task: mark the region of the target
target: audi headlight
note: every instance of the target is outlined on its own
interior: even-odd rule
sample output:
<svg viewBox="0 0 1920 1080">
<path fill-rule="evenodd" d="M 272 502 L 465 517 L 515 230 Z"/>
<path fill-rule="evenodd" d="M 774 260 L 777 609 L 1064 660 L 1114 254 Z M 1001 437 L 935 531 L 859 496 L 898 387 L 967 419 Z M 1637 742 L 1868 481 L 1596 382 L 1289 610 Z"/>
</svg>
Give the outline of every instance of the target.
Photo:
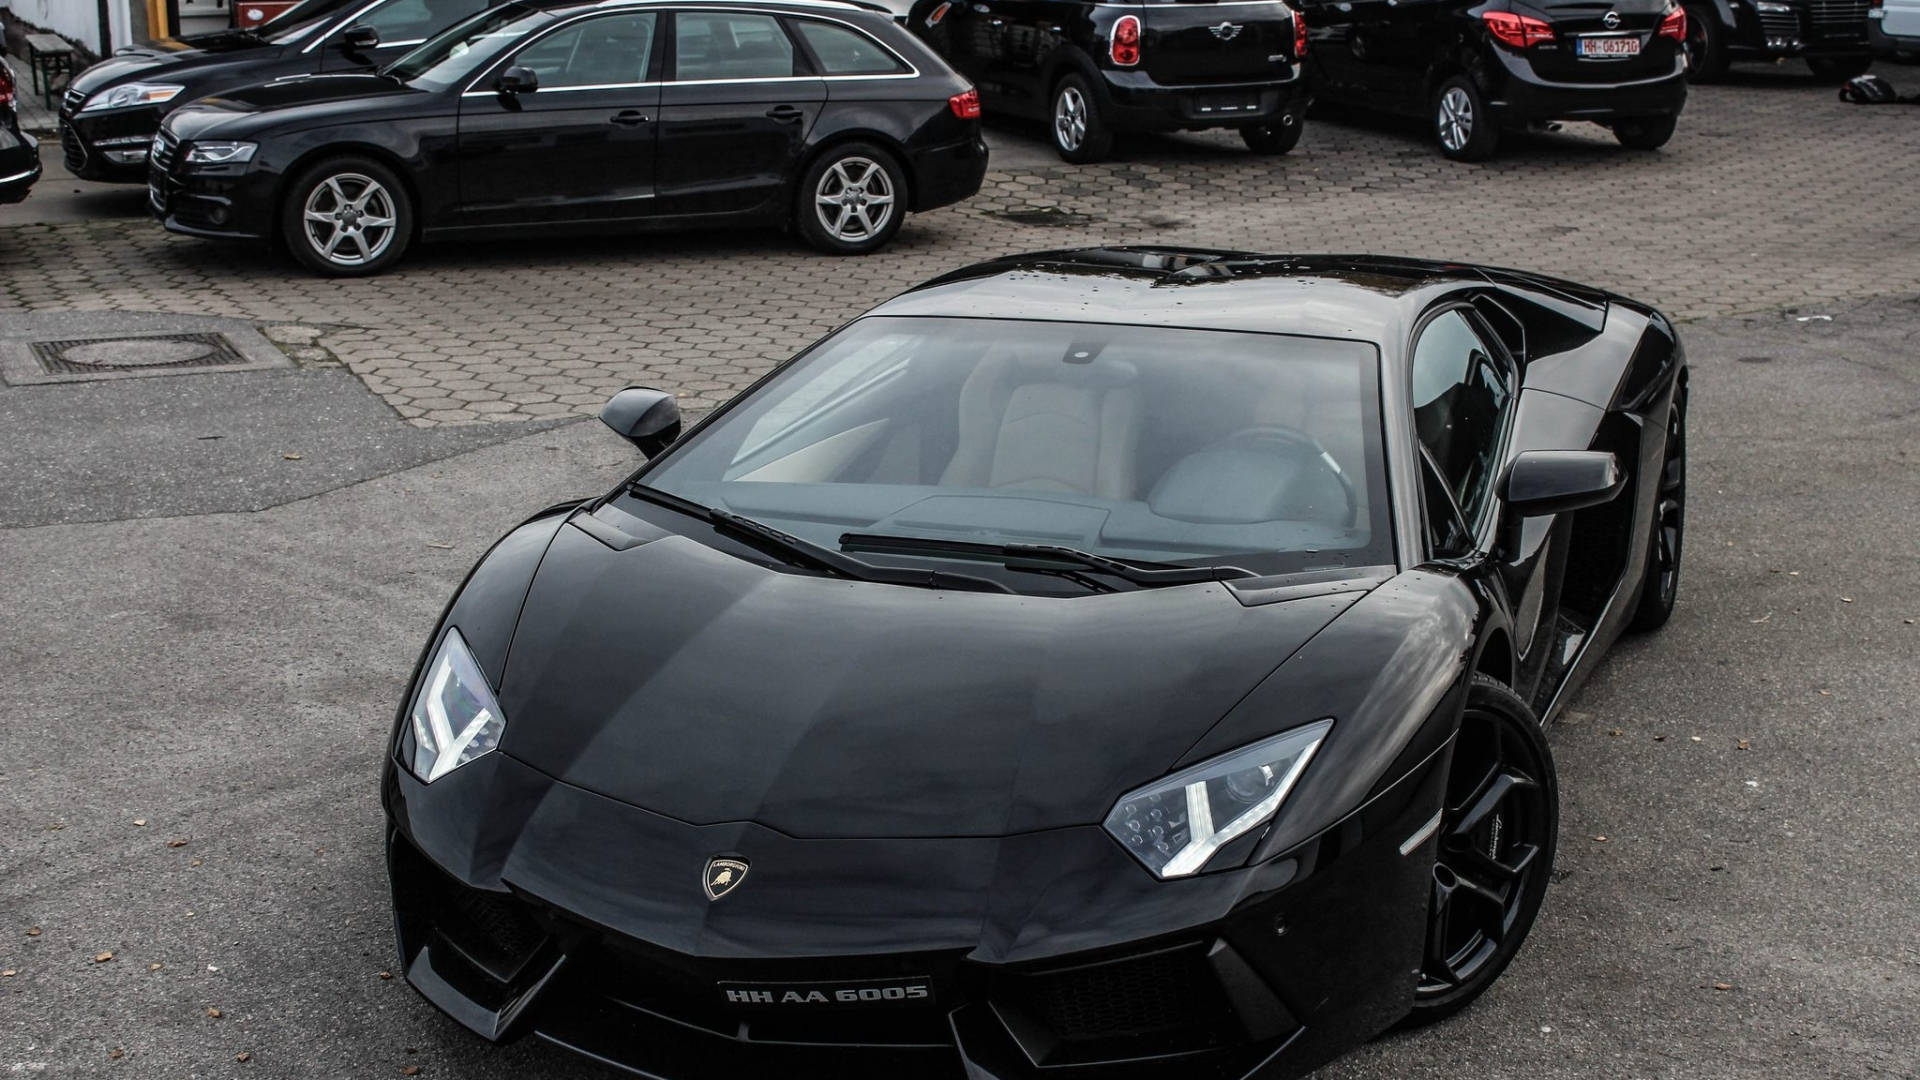
<svg viewBox="0 0 1920 1080">
<path fill-rule="evenodd" d="M 220 141 L 190 143 L 185 160 L 191 164 L 210 164 L 241 163 L 250 161 L 257 148 L 257 144 L 249 142 Z"/>
<path fill-rule="evenodd" d="M 1136 858 L 1163 880 L 1196 874 L 1220 848 L 1273 818 L 1334 722 L 1330 718 L 1297 728 L 1194 766 L 1122 796 L 1103 825 Z"/>
<path fill-rule="evenodd" d="M 163 103 L 171 100 L 183 91 L 184 87 L 172 84 L 142 83 L 135 82 L 113 87 L 99 92 L 91 96 L 80 109 L 82 113 L 141 105 L 149 105 Z"/>
<path fill-rule="evenodd" d="M 426 669 L 410 714 L 412 738 L 411 771 L 420 779 L 429 783 L 497 748 L 506 722 L 492 691 L 459 632 L 450 628 L 437 654 Z"/>
</svg>

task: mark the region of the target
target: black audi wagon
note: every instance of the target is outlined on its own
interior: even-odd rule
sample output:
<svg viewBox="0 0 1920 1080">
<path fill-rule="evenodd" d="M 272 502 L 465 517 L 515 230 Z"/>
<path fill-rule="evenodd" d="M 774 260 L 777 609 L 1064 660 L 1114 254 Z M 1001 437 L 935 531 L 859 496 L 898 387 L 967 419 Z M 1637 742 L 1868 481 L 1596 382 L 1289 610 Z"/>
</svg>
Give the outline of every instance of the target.
<svg viewBox="0 0 1920 1080">
<path fill-rule="evenodd" d="M 1866 72 L 1874 60 L 1870 13 L 1882 7 L 1881 0 L 1683 0 L 1688 22 L 1687 47 L 1691 60 L 1690 73 L 1693 82 L 1712 82 L 1724 77 L 1733 60 L 1776 61 L 1788 58 L 1802 58 L 1816 78 L 1831 82 L 1841 82 Z"/>
<path fill-rule="evenodd" d="M 1048 123 L 1057 153 L 1072 163 L 1094 162 L 1108 156 L 1115 132 L 1192 130 L 1236 128 L 1249 148 L 1257 153 L 1282 154 L 1296 146 L 1302 131 L 1306 87 L 1301 62 L 1306 37 L 1297 12 L 1280 0 L 1154 0 L 1132 5 L 1078 0 L 915 0 L 906 24 L 979 87 L 985 109 Z"/>
<path fill-rule="evenodd" d="M 1608 125 L 1625 147 L 1654 150 L 1670 140 L 1686 99 L 1688 15 L 1674 0 L 1419 0 L 1397 4 L 1388 0 L 1301 0 L 1308 28 L 1310 65 L 1316 98 L 1345 105 L 1426 118 L 1443 154 L 1459 161 L 1481 161 L 1495 154 L 1503 132 L 1572 119 Z"/>
<path fill-rule="evenodd" d="M 209 238 L 280 239 L 308 268 L 330 275 L 372 274 L 396 262 L 416 237 L 491 237 L 510 230 L 549 234 L 788 223 L 818 250 L 842 254 L 870 253 L 890 241 L 906 214 L 956 202 L 978 191 L 987 163 L 975 90 L 875 5 L 819 0 L 725 3 L 714 0 L 537 0 L 496 6 L 442 34 L 378 73 L 307 76 L 246 88 L 174 112 L 155 139 L 150 180 L 151 209 L 171 231 Z"/>
</svg>

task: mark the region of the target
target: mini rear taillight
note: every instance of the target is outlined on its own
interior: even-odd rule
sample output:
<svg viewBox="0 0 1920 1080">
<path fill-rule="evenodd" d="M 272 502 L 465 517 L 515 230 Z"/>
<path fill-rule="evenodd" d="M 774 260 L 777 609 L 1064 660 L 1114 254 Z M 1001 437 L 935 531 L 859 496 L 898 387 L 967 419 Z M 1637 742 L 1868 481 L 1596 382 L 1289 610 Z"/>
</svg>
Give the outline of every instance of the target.
<svg viewBox="0 0 1920 1080">
<path fill-rule="evenodd" d="M 1498 41 L 1517 48 L 1523 48 L 1538 44 L 1552 42 L 1555 38 L 1555 33 L 1551 25 L 1541 19 L 1509 12 L 1488 12 L 1480 16 L 1490 32 Z"/>
<path fill-rule="evenodd" d="M 962 93 L 951 96 L 948 103 L 951 111 L 957 117 L 963 119 L 978 119 L 981 114 L 980 98 L 977 89 L 970 88 Z"/>
<path fill-rule="evenodd" d="M 1294 58 L 1298 60 L 1303 59 L 1308 47 L 1308 35 L 1303 12 L 1297 9 L 1289 8 L 1293 26 Z"/>
<path fill-rule="evenodd" d="M 9 68 L 4 62 L 0 62 L 0 106 L 12 106 L 15 98 L 15 83 Z"/>
<path fill-rule="evenodd" d="M 1137 16 L 1129 14 L 1119 18 L 1113 27 L 1110 45 L 1110 59 L 1117 66 L 1130 67 L 1139 64 L 1141 55 L 1141 21 Z"/>
<path fill-rule="evenodd" d="M 1684 42 L 1687 36 L 1687 17 L 1684 8 L 1676 6 L 1673 10 L 1667 13 L 1660 24 L 1657 32 L 1658 36 L 1667 37 L 1677 41 Z"/>
</svg>

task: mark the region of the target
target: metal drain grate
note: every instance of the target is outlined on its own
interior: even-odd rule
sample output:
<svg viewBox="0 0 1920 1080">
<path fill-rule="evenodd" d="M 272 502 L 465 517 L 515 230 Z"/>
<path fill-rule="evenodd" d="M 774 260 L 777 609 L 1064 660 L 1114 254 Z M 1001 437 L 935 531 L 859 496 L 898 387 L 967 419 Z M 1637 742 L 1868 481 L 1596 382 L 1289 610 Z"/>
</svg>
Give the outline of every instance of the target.
<svg viewBox="0 0 1920 1080">
<path fill-rule="evenodd" d="M 190 333 L 164 336 L 32 342 L 31 348 L 42 369 L 50 375 L 96 374 L 105 371 L 178 369 L 234 366 L 250 363 L 224 335 L 216 333 Z"/>
</svg>

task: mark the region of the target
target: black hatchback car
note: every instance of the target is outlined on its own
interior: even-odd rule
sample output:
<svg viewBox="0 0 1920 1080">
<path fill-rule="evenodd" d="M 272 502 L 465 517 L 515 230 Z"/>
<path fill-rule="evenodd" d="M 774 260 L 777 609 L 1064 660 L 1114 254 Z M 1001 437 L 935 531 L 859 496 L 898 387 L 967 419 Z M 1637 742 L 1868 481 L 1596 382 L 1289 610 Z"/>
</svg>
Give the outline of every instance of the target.
<svg viewBox="0 0 1920 1080">
<path fill-rule="evenodd" d="M 1055 148 L 1066 161 L 1085 164 L 1108 156 L 1115 132 L 1194 130 L 1232 126 L 1255 153 L 1283 154 L 1301 138 L 1307 87 L 1301 61 L 1306 38 L 1297 13 L 1282 0 L 1152 0 L 1134 5 L 1075 0 L 916 0 L 907 18 L 908 27 L 978 85 L 985 109 L 1049 123 Z"/>
<path fill-rule="evenodd" d="M 41 174 L 37 141 L 20 129 L 15 104 L 17 84 L 6 61 L 0 58 L 0 204 L 16 203 L 24 199 Z"/>
<path fill-rule="evenodd" d="M 490 236 L 515 228 L 545 234 L 789 223 L 813 246 L 833 254 L 869 253 L 890 241 L 906 214 L 956 202 L 978 191 L 988 162 L 975 91 L 877 6 L 816 0 L 722 3 L 712 0 L 535 1 L 503 4 L 454 27 L 379 73 L 291 78 L 204 101 L 172 113 L 155 140 L 149 192 L 153 211 L 173 231 L 210 238 L 283 239 L 298 260 L 322 274 L 374 273 L 396 262 L 415 237 Z"/>
<path fill-rule="evenodd" d="M 77 176 L 97 181 L 144 183 L 147 153 L 162 118 L 173 109 L 204 96 L 292 75 L 365 71 L 395 60 L 432 34 L 483 10 L 490 0 L 306 0 L 263 26 L 154 41 L 124 49 L 75 76 L 60 106 L 61 135 L 67 168 Z"/>
<path fill-rule="evenodd" d="M 1444 155 L 1457 160 L 1481 161 L 1495 154 L 1503 131 L 1565 120 L 1593 121 L 1608 126 L 1625 147 L 1654 150 L 1670 140 L 1687 96 L 1686 13 L 1672 0 L 1316 0 L 1302 0 L 1311 43 L 1310 62 L 1316 97 L 1337 103 L 1426 118 Z"/>
</svg>

